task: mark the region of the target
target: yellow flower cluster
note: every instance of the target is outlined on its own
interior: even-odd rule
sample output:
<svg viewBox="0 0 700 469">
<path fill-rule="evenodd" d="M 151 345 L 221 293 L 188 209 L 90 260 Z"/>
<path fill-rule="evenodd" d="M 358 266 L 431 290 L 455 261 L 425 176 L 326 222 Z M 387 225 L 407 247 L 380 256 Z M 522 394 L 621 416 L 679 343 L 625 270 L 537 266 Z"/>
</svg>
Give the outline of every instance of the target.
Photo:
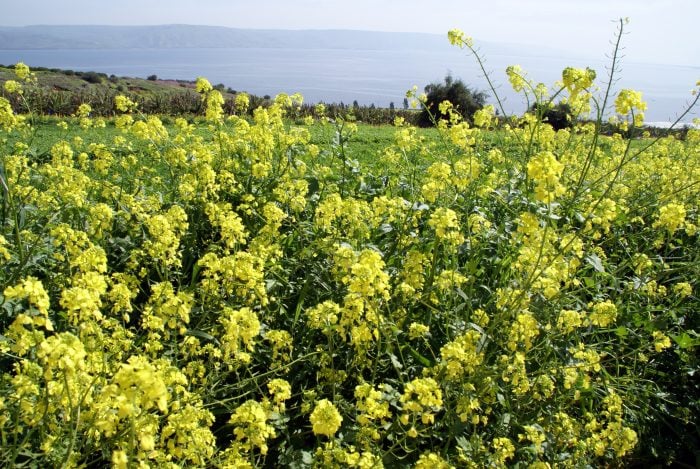
<svg viewBox="0 0 700 469">
<path fill-rule="evenodd" d="M 0 98 L 0 354 L 5 365 L 0 376 L 0 465 L 152 467 L 376 467 L 402 465 L 446 467 L 552 467 L 625 465 L 659 414 L 682 430 L 690 420 L 686 381 L 669 372 L 692 364 L 698 300 L 696 277 L 700 132 L 689 129 L 685 138 L 631 141 L 621 134 L 602 135 L 589 123 L 558 131 L 532 114 L 506 121 L 488 106 L 474 114 L 472 128 L 449 102 L 439 106 L 446 119 L 433 131 L 421 131 L 399 118 L 376 162 L 353 149 L 353 139 L 366 128 L 319 105 L 312 111 L 324 124 L 303 125 L 302 97 L 284 94 L 249 112 L 250 96 L 237 94 L 226 117 L 221 94 L 201 77 L 194 85 L 202 100 L 203 117 L 162 119 L 137 113 L 138 105 L 126 96 L 114 97 L 116 132 L 104 137 L 90 105 L 79 105 L 73 116 L 32 129 L 25 123 L 43 121 L 15 115 L 8 99 Z M 596 104 L 595 71 L 567 68 L 553 91 L 579 113 Z M 547 102 L 548 87 L 532 82 L 518 66 L 507 69 L 512 86 L 542 104 Z M 617 111 L 639 116 L 645 107 L 638 93 L 625 91 L 618 96 Z M 20 65 L 6 89 L 32 94 L 31 71 Z M 471 39 L 453 29 L 449 41 L 474 53 Z"/>
<path fill-rule="evenodd" d="M 473 42 L 472 37 L 466 36 L 464 32 L 458 29 L 451 29 L 448 33 L 448 39 L 451 45 L 456 45 L 462 47 L 466 46 L 470 48 L 473 46 Z"/>
<path fill-rule="evenodd" d="M 273 427 L 267 423 L 268 415 L 263 405 L 254 400 L 248 400 L 236 408 L 230 419 L 230 423 L 234 425 L 233 433 L 236 439 L 237 447 L 244 451 L 249 451 L 257 447 L 262 455 L 267 454 L 268 450 L 267 440 L 275 436 L 275 431 Z"/>
<path fill-rule="evenodd" d="M 464 237 L 460 231 L 461 227 L 456 212 L 448 208 L 440 207 L 431 214 L 428 224 L 435 230 L 435 235 L 437 240 L 444 243 L 449 248 L 454 249 L 464 242 Z"/>
<path fill-rule="evenodd" d="M 606 301 L 596 303 L 589 306 L 592 310 L 588 318 L 591 324 L 602 327 L 606 327 L 612 324 L 616 321 L 618 313 L 616 305 L 607 299 Z"/>
<path fill-rule="evenodd" d="M 404 390 L 400 398 L 405 413 L 401 417 L 402 423 L 407 424 L 411 415 L 420 417 L 423 424 L 427 425 L 434 423 L 435 413 L 439 411 L 443 405 L 442 391 L 438 383 L 432 378 L 416 378 L 405 385 Z"/>
<path fill-rule="evenodd" d="M 322 435 L 332 437 L 339 429 L 343 419 L 334 404 L 327 399 L 323 399 L 317 402 L 310 416 L 310 420 L 312 425 L 312 430 L 315 435 Z"/>
<path fill-rule="evenodd" d="M 462 379 L 467 375 L 472 374 L 481 364 L 484 358 L 483 352 L 479 350 L 481 337 L 479 332 L 472 330 L 461 335 L 454 340 L 444 345 L 440 350 L 441 366 L 444 367 L 446 375 L 449 379 Z"/>
<path fill-rule="evenodd" d="M 682 204 L 674 203 L 670 203 L 663 206 L 659 209 L 658 219 L 654 222 L 653 226 L 656 228 L 664 228 L 670 236 L 677 230 L 685 226 L 686 212 L 685 208 Z"/>
<path fill-rule="evenodd" d="M 135 111 L 137 107 L 137 103 L 136 103 L 129 98 L 125 96 L 121 95 L 117 95 L 114 99 L 115 107 L 116 110 L 126 113 Z"/>
<path fill-rule="evenodd" d="M 392 417 L 392 413 L 389 408 L 389 403 L 385 393 L 375 388 L 369 383 L 364 383 L 355 387 L 354 396 L 356 400 L 356 407 L 358 411 L 357 420 L 358 424 L 361 425 L 363 430 L 369 434 L 371 440 L 375 441 L 380 439 L 381 435 L 378 429 L 386 424 Z"/>
<path fill-rule="evenodd" d="M 223 348 L 223 357 L 228 360 L 234 359 L 246 363 L 251 360 L 250 352 L 254 351 L 255 344 L 254 338 L 260 333 L 260 323 L 255 313 L 246 307 L 236 310 L 225 307 L 222 313 L 220 321 L 223 327 L 221 341 Z M 233 366 L 230 362 L 228 366 Z"/>
<path fill-rule="evenodd" d="M 537 154 L 529 161 L 527 166 L 528 176 L 536 183 L 535 192 L 535 200 L 548 204 L 553 202 L 558 197 L 565 193 L 565 188 L 560 182 L 560 178 L 565 165 L 558 161 L 552 152 L 546 151 Z"/>
</svg>

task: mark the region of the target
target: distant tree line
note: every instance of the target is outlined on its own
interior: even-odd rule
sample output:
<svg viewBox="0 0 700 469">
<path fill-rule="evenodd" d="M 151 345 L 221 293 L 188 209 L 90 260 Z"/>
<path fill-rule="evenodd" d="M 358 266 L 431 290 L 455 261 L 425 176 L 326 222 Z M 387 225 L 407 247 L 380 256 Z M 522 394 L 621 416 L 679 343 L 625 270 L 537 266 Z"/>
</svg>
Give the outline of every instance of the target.
<svg viewBox="0 0 700 469">
<path fill-rule="evenodd" d="M 15 112 L 20 113 L 27 112 L 28 105 L 35 114 L 45 115 L 68 116 L 74 114 L 79 105 L 85 103 L 91 106 L 93 116 L 109 117 L 115 115 L 114 98 L 118 95 L 123 95 L 138 103 L 138 109 L 147 114 L 158 114 L 176 116 L 191 116 L 203 114 L 204 110 L 200 95 L 190 89 L 175 93 L 135 93 L 127 90 L 123 91 L 105 88 L 70 91 L 45 88 L 26 89 L 21 99 L 16 95 L 2 93 L 10 102 Z M 396 117 L 401 117 L 408 123 L 417 124 L 419 112 L 411 110 L 380 108 L 373 106 L 352 106 L 342 103 L 325 104 L 326 110 L 325 115 L 332 118 L 352 114 L 356 120 L 366 123 L 376 125 L 393 123 Z M 293 119 L 302 119 L 308 116 L 315 116 L 315 104 L 303 104 L 301 107 L 291 110 L 289 116 Z M 269 107 L 274 101 L 270 96 L 264 97 L 251 95 L 248 113 L 252 115 L 252 111 L 258 107 Z M 225 112 L 229 114 L 235 113 L 235 96 L 227 93 L 223 107 Z"/>
<path fill-rule="evenodd" d="M 201 112 L 201 99 L 194 91 L 185 91 L 178 93 L 150 93 L 146 95 L 118 89 L 104 88 L 74 90 L 66 90 L 41 87 L 25 88 L 21 99 L 16 95 L 4 93 L 5 98 L 9 100 L 15 112 L 20 113 L 28 112 L 27 106 L 33 113 L 44 115 L 68 116 L 74 114 L 80 104 L 90 104 L 93 116 L 111 116 L 115 114 L 114 99 L 117 95 L 124 95 L 139 103 L 139 109 L 145 113 L 168 114 L 178 115 L 183 114 L 196 114 Z"/>
</svg>

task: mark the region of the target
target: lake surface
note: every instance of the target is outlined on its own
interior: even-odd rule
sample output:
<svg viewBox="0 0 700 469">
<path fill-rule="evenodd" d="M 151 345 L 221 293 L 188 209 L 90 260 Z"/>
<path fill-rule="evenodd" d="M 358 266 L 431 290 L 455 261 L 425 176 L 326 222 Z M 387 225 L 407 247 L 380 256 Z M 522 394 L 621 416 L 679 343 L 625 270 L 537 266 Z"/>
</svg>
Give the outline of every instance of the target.
<svg viewBox="0 0 700 469">
<path fill-rule="evenodd" d="M 120 76 L 146 77 L 155 73 L 159 78 L 191 80 L 202 75 L 214 84 L 221 83 L 234 89 L 259 95 L 300 92 L 308 102 L 335 102 L 371 104 L 386 108 L 391 101 L 398 107 L 402 106 L 406 90 L 416 85 L 421 89 L 430 82 L 441 81 L 448 72 L 478 89 L 487 89 L 487 85 L 474 59 L 465 52 L 455 48 L 433 50 L 278 49 L 267 48 L 211 48 L 207 49 L 136 49 L 0 50 L 0 63 L 7 65 L 22 61 L 31 66 L 103 72 Z M 623 62 L 616 89 L 629 88 L 641 90 L 649 108 L 646 114 L 646 121 L 671 121 L 683 110 L 694 84 L 700 77 L 700 67 L 631 63 Z M 607 77 L 608 62 L 602 60 L 576 59 L 552 56 L 491 54 L 486 51 L 487 66 L 499 94 L 505 99 L 507 112 L 521 112 L 526 108 L 523 99 L 512 92 L 505 75 L 507 65 L 518 64 L 536 81 L 551 85 L 561 77 L 561 70 L 567 66 L 590 67 L 597 71 L 600 79 Z M 700 114 L 696 108 L 694 115 L 687 116 L 684 121 L 688 122 Z"/>
</svg>

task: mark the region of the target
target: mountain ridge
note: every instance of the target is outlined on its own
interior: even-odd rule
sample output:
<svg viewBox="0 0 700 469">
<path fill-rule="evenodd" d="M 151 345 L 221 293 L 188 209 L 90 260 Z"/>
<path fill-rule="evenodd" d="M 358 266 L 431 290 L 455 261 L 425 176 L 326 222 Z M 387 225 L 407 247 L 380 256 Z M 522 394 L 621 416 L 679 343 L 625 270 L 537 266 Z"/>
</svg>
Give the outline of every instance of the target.
<svg viewBox="0 0 700 469">
<path fill-rule="evenodd" d="M 397 50 L 443 51 L 453 47 L 448 43 L 446 34 L 411 32 L 395 32 L 343 29 L 250 29 L 219 26 L 177 24 L 139 26 L 91 25 L 52 25 L 0 26 L 0 50 L 105 49 L 250 48 L 310 49 Z M 496 42 L 479 41 L 479 47 L 490 54 L 515 55 L 559 55 L 564 53 L 556 48 Z"/>
<path fill-rule="evenodd" d="M 431 48 L 447 44 L 446 39 L 441 35 L 426 33 L 398 33 L 375 31 L 343 30 L 288 30 L 231 28 L 218 26 L 172 24 L 170 25 L 137 26 L 85 25 L 37 25 L 17 27 L 0 26 L 0 49 L 88 49 L 201 48 L 225 48 L 230 47 L 253 48 L 314 48 L 320 45 L 324 48 L 337 49 L 355 48 L 400 49 Z"/>
</svg>

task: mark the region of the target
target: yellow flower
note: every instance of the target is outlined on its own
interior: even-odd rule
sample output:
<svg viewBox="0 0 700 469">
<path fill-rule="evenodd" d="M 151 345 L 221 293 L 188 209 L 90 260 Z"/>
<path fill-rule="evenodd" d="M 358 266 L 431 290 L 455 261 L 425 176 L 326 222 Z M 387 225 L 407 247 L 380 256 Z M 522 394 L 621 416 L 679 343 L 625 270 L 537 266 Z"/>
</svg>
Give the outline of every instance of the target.
<svg viewBox="0 0 700 469">
<path fill-rule="evenodd" d="M 293 341 L 290 333 L 285 330 L 278 330 L 274 329 L 272 330 L 268 330 L 265 335 L 265 339 L 272 344 L 272 360 L 279 360 L 286 362 L 290 360 L 293 349 Z"/>
<path fill-rule="evenodd" d="M 286 400 L 290 399 L 292 395 L 291 390 L 291 386 L 286 380 L 282 379 L 272 379 L 267 385 L 269 392 L 273 397 L 275 402 L 279 404 Z"/>
<path fill-rule="evenodd" d="M 591 324 L 603 327 L 605 327 L 615 322 L 617 318 L 617 309 L 615 305 L 608 300 L 603 302 L 594 304 L 589 319 Z"/>
<path fill-rule="evenodd" d="M 409 327 L 409 339 L 418 339 L 427 336 L 429 333 L 429 327 L 421 323 L 412 322 Z"/>
<path fill-rule="evenodd" d="M 217 90 L 213 90 L 207 93 L 205 101 L 206 105 L 205 116 L 207 120 L 214 122 L 218 121 L 224 116 L 224 112 L 222 107 L 225 101 L 221 93 Z"/>
<path fill-rule="evenodd" d="M 531 425 L 527 425 L 522 428 L 525 430 L 525 434 L 518 434 L 520 441 L 528 441 L 532 443 L 536 452 L 541 454 L 543 451 L 542 445 L 546 439 L 546 435 L 539 426 Z"/>
<path fill-rule="evenodd" d="M 35 307 L 39 311 L 44 314 L 48 314 L 49 302 L 49 297 L 42 284 L 41 281 L 33 277 L 30 276 L 23 279 L 21 283 L 13 287 L 7 287 L 2 294 L 8 299 L 22 299 L 26 298 L 31 306 Z"/>
<path fill-rule="evenodd" d="M 254 339 L 260 332 L 260 323 L 256 314 L 250 308 L 246 307 L 236 310 L 229 307 L 224 307 L 221 315 L 220 322 L 224 329 L 221 339 L 222 347 L 226 358 L 232 357 L 247 363 L 250 359 L 250 355 L 244 351 L 254 351 Z"/>
<path fill-rule="evenodd" d="M 653 223 L 653 228 L 665 228 L 670 236 L 671 235 L 685 224 L 686 212 L 684 205 L 677 203 L 669 203 L 669 204 L 662 206 L 659 210 L 658 220 Z"/>
<path fill-rule="evenodd" d="M 168 407 L 169 393 L 163 376 L 163 372 L 157 369 L 147 358 L 140 356 L 131 356 L 126 363 L 121 365 L 114 377 L 114 383 L 120 388 L 121 392 L 130 404 L 129 411 L 135 413 L 139 411 L 133 406 L 139 407 L 144 410 L 149 410 L 155 406 L 163 413 L 167 413 Z"/>
<path fill-rule="evenodd" d="M 665 349 L 671 347 L 671 343 L 670 338 L 660 331 L 654 331 L 653 333 L 654 347 L 656 352 L 661 352 Z"/>
<path fill-rule="evenodd" d="M 210 83 L 206 78 L 202 77 L 198 77 L 195 84 L 195 88 L 197 92 L 203 94 L 207 93 L 213 89 L 212 85 Z"/>
<path fill-rule="evenodd" d="M 570 93 L 591 87 L 596 77 L 596 72 L 593 70 L 588 68 L 584 69 L 579 69 L 571 67 L 566 67 L 562 73 L 562 80 L 563 84 Z"/>
<path fill-rule="evenodd" d="M 578 311 L 572 310 L 561 310 L 557 322 L 557 328 L 561 330 L 566 333 L 573 332 L 577 327 L 581 327 L 583 323 L 583 319 L 582 315 Z"/>
<path fill-rule="evenodd" d="M 4 88 L 8 93 L 13 94 L 13 93 L 22 94 L 23 90 L 22 91 L 22 86 L 17 82 L 13 80 L 7 80 L 4 84 Z"/>
<path fill-rule="evenodd" d="M 78 338 L 68 332 L 64 332 L 59 334 L 52 336 L 40 344 L 37 354 L 39 361 L 45 368 L 44 376 L 47 381 L 51 380 L 54 376 L 53 372 L 61 372 L 65 374 L 65 380 L 72 379 L 76 374 L 81 372 L 86 366 L 85 362 L 86 352 L 83 345 Z"/>
<path fill-rule="evenodd" d="M 112 459 L 113 469 L 127 469 L 129 460 L 127 455 L 125 451 L 121 450 L 116 450 L 112 452 Z"/>
<path fill-rule="evenodd" d="M 477 366 L 481 364 L 483 360 L 483 353 L 478 352 L 481 334 L 474 330 L 470 330 L 450 342 L 446 343 L 440 350 L 440 364 L 445 368 L 447 376 L 449 379 L 460 378 L 474 372 Z"/>
<path fill-rule="evenodd" d="M 31 73 L 30 69 L 27 65 L 22 62 L 18 62 L 15 66 L 15 74 L 17 78 L 21 80 L 25 80 L 25 81 L 31 78 Z"/>
<path fill-rule="evenodd" d="M 312 425 L 312 430 L 315 435 L 324 435 L 331 437 L 337 432 L 341 425 L 342 421 L 342 417 L 332 402 L 327 399 L 322 399 L 316 403 L 316 405 L 310 416 L 310 421 Z"/>
<path fill-rule="evenodd" d="M 79 117 L 88 117 L 92 110 L 91 106 L 88 104 L 82 103 L 78 108 L 75 114 Z"/>
<path fill-rule="evenodd" d="M 349 293 L 355 295 L 369 299 L 378 297 L 380 298 L 389 299 L 390 295 L 388 290 L 389 276 L 382 270 L 385 266 L 381 256 L 378 252 L 370 249 L 365 249 L 360 254 L 357 262 L 351 266 L 351 275 L 347 280 Z"/>
<path fill-rule="evenodd" d="M 129 112 L 135 110 L 137 104 L 133 101 L 127 97 L 122 95 L 117 95 L 114 99 L 115 108 L 119 111 L 124 112 Z"/>
<path fill-rule="evenodd" d="M 356 421 L 362 425 L 367 425 L 373 422 L 380 422 L 391 417 L 391 412 L 389 409 L 389 403 L 384 399 L 383 394 L 380 390 L 376 389 L 369 383 L 363 383 L 355 387 L 354 395 L 356 399 L 356 406 L 360 413 Z"/>
<path fill-rule="evenodd" d="M 436 411 L 442 408 L 443 403 L 442 392 L 437 382 L 432 378 L 417 378 L 406 384 L 404 391 L 400 398 L 405 410 L 413 412 L 422 412 L 425 410 L 431 410 Z"/>
<path fill-rule="evenodd" d="M 473 116 L 473 122 L 476 127 L 488 127 L 495 113 L 494 105 L 488 105 L 480 109 L 475 112 Z"/>
<path fill-rule="evenodd" d="M 693 292 L 692 286 L 687 282 L 680 282 L 673 286 L 673 292 L 680 297 L 683 298 L 690 296 Z"/>
<path fill-rule="evenodd" d="M 20 116 L 16 116 L 9 101 L 5 98 L 0 96 L 0 127 L 7 131 L 11 130 L 20 124 L 24 119 Z"/>
<path fill-rule="evenodd" d="M 337 323 L 340 313 L 340 307 L 337 303 L 330 301 L 326 301 L 306 310 L 307 322 L 310 328 L 324 329 Z"/>
<path fill-rule="evenodd" d="M 234 426 L 234 434 L 242 449 L 249 450 L 257 447 L 263 455 L 267 454 L 268 448 L 266 440 L 276 436 L 274 428 L 266 422 L 268 417 L 263 405 L 254 400 L 248 400 L 237 408 L 229 420 Z"/>
<path fill-rule="evenodd" d="M 527 351 L 532 347 L 532 340 L 539 335 L 539 325 L 537 321 L 530 312 L 526 311 L 525 312 L 518 314 L 516 319 L 511 325 L 508 337 L 508 347 L 510 351 L 515 351 L 521 348 Z"/>
<path fill-rule="evenodd" d="M 448 39 L 451 45 L 461 45 L 463 41 L 465 34 L 464 32 L 458 29 L 452 29 L 448 31 Z"/>
<path fill-rule="evenodd" d="M 647 104 L 643 101 L 641 92 L 628 89 L 624 89 L 619 92 L 615 102 L 615 106 L 617 114 L 625 115 L 634 110 L 643 111 L 647 109 Z"/>
<path fill-rule="evenodd" d="M 237 93 L 234 102 L 234 106 L 237 111 L 241 113 L 245 113 L 249 107 L 250 101 L 248 94 L 244 93 Z"/>
<path fill-rule="evenodd" d="M 414 467 L 414 469 L 446 469 L 455 468 L 437 454 L 432 452 L 430 452 L 421 454 L 419 458 Z"/>
<path fill-rule="evenodd" d="M 521 92 L 525 87 L 527 83 L 524 73 L 522 69 L 519 65 L 513 65 L 507 67 L 506 72 L 507 75 L 512 87 L 515 92 Z"/>
<path fill-rule="evenodd" d="M 494 450 L 494 456 L 498 465 L 504 465 L 505 461 L 512 458 L 515 454 L 515 448 L 513 444 L 510 439 L 503 437 L 498 437 L 493 439 L 492 445 Z"/>
<path fill-rule="evenodd" d="M 537 153 L 527 164 L 528 177 L 534 180 L 536 184 L 535 191 L 535 199 L 545 203 L 550 203 L 554 201 L 556 197 L 563 195 L 566 191 L 564 186 L 559 182 L 565 165 L 558 161 L 552 152 L 548 151 Z"/>
<path fill-rule="evenodd" d="M 7 240 L 3 237 L 5 236 L 0 235 L 0 259 L 5 259 L 3 260 L 8 261 L 11 259 L 11 255 L 9 251 L 5 246 L 7 246 L 8 245 Z"/>
<path fill-rule="evenodd" d="M 438 289 L 442 292 L 447 292 L 453 289 L 462 287 L 466 283 L 468 279 L 463 275 L 456 271 L 447 269 L 441 272 L 435 279 L 435 284 Z"/>
<path fill-rule="evenodd" d="M 458 246 L 464 242 L 464 237 L 461 233 L 458 218 L 456 212 L 448 208 L 440 207 L 432 214 L 429 220 L 428 225 L 434 228 L 437 239 L 443 241 L 449 246 L 454 247 Z"/>
</svg>

